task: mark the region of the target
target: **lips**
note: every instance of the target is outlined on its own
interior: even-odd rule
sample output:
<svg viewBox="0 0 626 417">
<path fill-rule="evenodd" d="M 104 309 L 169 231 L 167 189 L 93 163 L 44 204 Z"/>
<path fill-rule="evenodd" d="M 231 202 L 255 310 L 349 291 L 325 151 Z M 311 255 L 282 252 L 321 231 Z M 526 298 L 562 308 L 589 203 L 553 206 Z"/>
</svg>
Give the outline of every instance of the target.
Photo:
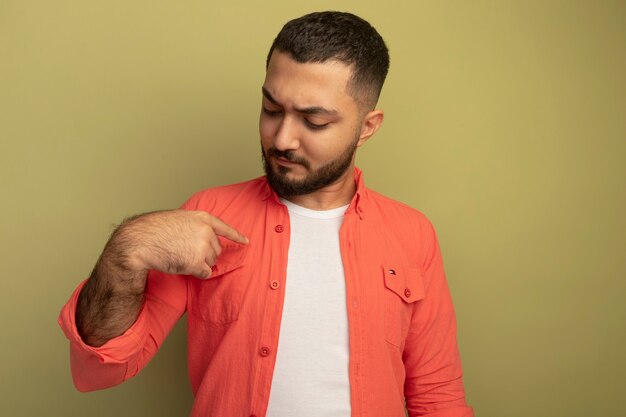
<svg viewBox="0 0 626 417">
<path fill-rule="evenodd" d="M 278 158 L 275 157 L 274 159 L 276 160 L 278 164 L 285 166 L 291 166 L 298 165 L 297 163 L 293 162 L 290 161 L 282 157 L 278 157 Z"/>
</svg>

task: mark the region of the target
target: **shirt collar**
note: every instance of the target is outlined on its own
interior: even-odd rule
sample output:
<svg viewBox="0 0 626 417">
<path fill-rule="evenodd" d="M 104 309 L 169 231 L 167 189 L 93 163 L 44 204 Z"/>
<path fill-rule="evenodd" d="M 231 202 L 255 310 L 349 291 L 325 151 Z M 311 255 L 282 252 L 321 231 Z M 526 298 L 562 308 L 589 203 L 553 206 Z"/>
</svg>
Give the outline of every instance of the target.
<svg viewBox="0 0 626 417">
<path fill-rule="evenodd" d="M 356 185 L 356 191 L 345 214 L 352 213 L 357 214 L 360 219 L 364 219 L 366 208 L 366 200 L 365 195 L 366 189 L 364 184 L 363 173 L 356 165 L 354 168 L 354 178 Z M 262 200 L 272 199 L 275 203 L 283 205 L 278 196 L 264 178 L 264 183 L 261 195 Z"/>
</svg>

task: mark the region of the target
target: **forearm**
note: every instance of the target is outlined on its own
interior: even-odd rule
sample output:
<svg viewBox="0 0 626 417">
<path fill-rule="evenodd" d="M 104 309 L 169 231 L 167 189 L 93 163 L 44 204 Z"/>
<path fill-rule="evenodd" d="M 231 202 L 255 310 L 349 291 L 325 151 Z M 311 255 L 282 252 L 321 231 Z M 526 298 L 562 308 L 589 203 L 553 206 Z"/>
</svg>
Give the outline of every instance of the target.
<svg viewBox="0 0 626 417">
<path fill-rule="evenodd" d="M 124 235 L 124 224 L 112 236 L 79 296 L 76 311 L 76 326 L 81 337 L 86 344 L 97 347 L 102 345 L 109 340 L 122 334 L 135 322 L 143 304 L 147 270 L 139 268 L 134 264 L 131 258 L 133 247 L 128 237 Z"/>
<path fill-rule="evenodd" d="M 77 389 L 83 392 L 97 390 L 115 386 L 136 375 L 153 357 L 174 325 L 185 312 L 187 291 L 187 278 L 183 276 L 163 274 L 152 270 L 148 275 L 145 290 L 144 301 L 140 308 L 140 313 L 130 327 L 120 335 L 111 339 L 102 346 L 96 347 L 86 344 L 77 331 L 76 314 L 79 297 L 88 280 L 78 287 L 64 306 L 59 316 L 59 323 L 70 343 L 70 358 L 73 381 Z"/>
</svg>

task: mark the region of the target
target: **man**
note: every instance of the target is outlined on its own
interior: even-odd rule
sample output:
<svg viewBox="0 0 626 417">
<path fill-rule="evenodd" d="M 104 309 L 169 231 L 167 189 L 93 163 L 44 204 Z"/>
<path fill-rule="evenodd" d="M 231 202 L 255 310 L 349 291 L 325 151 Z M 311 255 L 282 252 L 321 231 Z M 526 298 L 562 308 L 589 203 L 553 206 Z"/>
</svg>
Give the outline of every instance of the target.
<svg viewBox="0 0 626 417">
<path fill-rule="evenodd" d="M 113 233 L 90 277 L 76 291 L 60 314 L 60 323 L 70 341 L 72 373 L 76 387 L 83 392 L 113 386 L 137 374 L 153 356 L 179 317 L 188 312 L 188 360 L 190 377 L 195 398 L 192 416 L 405 416 L 405 403 L 410 416 L 472 417 L 472 410 L 466 405 L 456 338 L 455 318 L 435 234 L 428 220 L 419 212 L 365 188 L 361 171 L 354 167 L 355 152 L 383 123 L 383 112 L 375 108 L 390 62 L 383 38 L 365 21 L 349 13 L 324 12 L 310 14 L 286 23 L 268 53 L 260 119 L 261 146 L 266 176 L 248 182 L 205 190 L 194 195 L 178 210 L 149 213 L 128 219 Z"/>
</svg>

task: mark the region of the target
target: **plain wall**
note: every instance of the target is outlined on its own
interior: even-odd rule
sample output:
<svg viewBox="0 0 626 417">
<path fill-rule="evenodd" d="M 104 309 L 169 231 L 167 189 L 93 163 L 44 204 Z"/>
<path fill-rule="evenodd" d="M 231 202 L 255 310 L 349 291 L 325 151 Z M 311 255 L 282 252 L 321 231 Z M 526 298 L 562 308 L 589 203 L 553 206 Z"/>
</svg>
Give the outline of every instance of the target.
<svg viewBox="0 0 626 417">
<path fill-rule="evenodd" d="M 626 221 L 626 4 L 621 1 L 370 1 L 320 2 L 114 1 L 104 2 L 0 0 L 0 266 L 1 373 L 0 412 L 1 416 L 187 416 L 192 400 L 187 379 L 185 327 L 181 322 L 151 364 L 137 378 L 113 389 L 84 395 L 73 390 L 69 370 L 67 341 L 56 323 L 58 312 L 77 284 L 89 273 L 114 225 L 130 214 L 179 206 L 193 191 L 262 175 L 257 127 L 266 52 L 284 22 L 314 9 L 346 9 L 367 18 L 384 36 L 391 51 L 391 69 L 379 106 L 387 112 L 383 128 L 359 153 L 358 162 L 370 187 L 424 211 L 438 230 L 457 314 L 468 401 L 480 417 L 533 416 L 624 416 L 626 316 Z"/>
</svg>

